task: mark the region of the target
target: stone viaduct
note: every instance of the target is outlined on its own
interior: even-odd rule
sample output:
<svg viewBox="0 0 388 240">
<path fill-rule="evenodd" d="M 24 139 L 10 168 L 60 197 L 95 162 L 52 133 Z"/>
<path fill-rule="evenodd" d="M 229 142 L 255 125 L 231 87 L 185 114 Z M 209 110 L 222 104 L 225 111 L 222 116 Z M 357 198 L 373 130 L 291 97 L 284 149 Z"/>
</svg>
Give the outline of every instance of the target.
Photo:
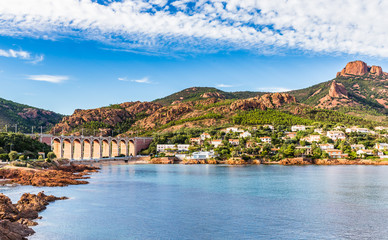
<svg viewBox="0 0 388 240">
<path fill-rule="evenodd" d="M 135 156 L 143 149 L 146 149 L 152 141 L 152 138 L 142 137 L 100 137 L 88 136 L 90 137 L 82 136 L 53 136 L 51 142 L 52 149 L 58 158 L 66 158 L 72 160 L 87 160 L 107 158 Z"/>
</svg>

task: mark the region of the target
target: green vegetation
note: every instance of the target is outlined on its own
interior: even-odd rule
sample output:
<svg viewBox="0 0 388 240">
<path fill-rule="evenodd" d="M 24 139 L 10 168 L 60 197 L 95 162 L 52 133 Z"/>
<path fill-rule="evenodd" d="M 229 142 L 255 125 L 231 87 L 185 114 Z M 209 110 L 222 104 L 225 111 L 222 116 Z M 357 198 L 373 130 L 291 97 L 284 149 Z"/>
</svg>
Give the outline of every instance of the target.
<svg viewBox="0 0 388 240">
<path fill-rule="evenodd" d="M 56 156 L 54 152 L 50 152 L 47 154 L 47 158 L 51 160 L 52 160 L 56 158 Z"/>
<path fill-rule="evenodd" d="M 241 112 L 233 117 L 233 123 L 241 125 L 261 125 L 266 124 L 291 126 L 292 125 L 311 125 L 315 123 L 334 125 L 340 124 L 347 125 L 360 125 L 369 127 L 374 126 L 381 124 L 377 122 L 368 120 L 336 111 L 323 109 L 305 109 L 301 114 L 295 115 L 277 110 L 255 110 L 247 112 Z"/>
<path fill-rule="evenodd" d="M 62 115 L 52 112 L 47 111 L 22 104 L 17 103 L 4 99 L 0 98 L 0 127 L 2 131 L 5 131 L 5 125 L 9 126 L 8 127 L 8 131 L 14 130 L 15 123 L 18 125 L 18 131 L 23 132 L 31 132 L 31 127 L 34 126 L 37 131 L 38 127 L 42 126 L 45 132 L 49 130 L 64 117 Z M 25 114 L 28 111 L 37 111 L 37 117 L 22 117 L 21 115 Z M 29 116 L 28 114 L 25 116 Z"/>
<path fill-rule="evenodd" d="M 200 116 L 183 119 L 178 120 L 174 121 L 172 121 L 162 126 L 159 130 L 162 129 L 167 128 L 171 126 L 178 125 L 188 122 L 192 122 L 207 119 L 218 119 L 223 118 L 223 116 L 222 114 L 212 113 L 208 113 Z"/>
<path fill-rule="evenodd" d="M 261 125 L 265 124 L 280 125 L 284 125 L 288 126 L 300 124 L 308 125 L 313 123 L 313 120 L 306 119 L 293 115 L 292 114 L 274 110 L 265 110 L 267 111 L 259 110 L 252 110 L 254 111 L 242 112 L 238 113 L 237 115 L 233 117 L 233 123 L 243 125 Z"/>
<path fill-rule="evenodd" d="M 49 146 L 23 134 L 17 133 L 18 134 L 12 133 L 0 133 L 0 147 L 3 153 L 9 153 L 9 159 L 13 160 L 16 152 L 16 157 L 14 160 L 19 157 L 17 153 L 22 153 L 25 157 L 34 158 L 38 158 L 38 152 L 44 152 L 48 153 L 50 150 Z"/>
</svg>

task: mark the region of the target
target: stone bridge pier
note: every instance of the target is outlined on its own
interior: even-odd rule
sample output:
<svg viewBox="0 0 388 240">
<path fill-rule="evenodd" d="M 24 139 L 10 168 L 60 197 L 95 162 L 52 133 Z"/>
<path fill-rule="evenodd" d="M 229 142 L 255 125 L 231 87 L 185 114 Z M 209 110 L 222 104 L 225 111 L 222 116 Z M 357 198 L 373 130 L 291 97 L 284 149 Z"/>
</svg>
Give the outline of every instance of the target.
<svg viewBox="0 0 388 240">
<path fill-rule="evenodd" d="M 66 158 L 72 160 L 86 160 L 107 158 L 122 157 L 135 156 L 142 150 L 148 148 L 153 138 L 145 137 L 134 137 L 130 138 L 126 137 L 100 137 L 88 136 L 90 137 L 82 136 L 53 136 L 51 142 L 52 150 L 58 158 Z"/>
</svg>

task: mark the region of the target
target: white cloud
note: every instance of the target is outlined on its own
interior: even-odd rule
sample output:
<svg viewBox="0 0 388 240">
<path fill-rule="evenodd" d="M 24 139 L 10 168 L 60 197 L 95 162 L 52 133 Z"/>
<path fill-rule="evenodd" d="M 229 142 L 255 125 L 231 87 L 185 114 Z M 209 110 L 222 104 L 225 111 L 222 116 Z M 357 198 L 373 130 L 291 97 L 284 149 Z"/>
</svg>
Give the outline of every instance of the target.
<svg viewBox="0 0 388 240">
<path fill-rule="evenodd" d="M 63 0 L 59 1 L 43 0 L 2 0 L 0 7 L 0 35 L 17 37 L 24 36 L 47 39 L 54 39 L 64 37 L 74 37 L 87 40 L 95 40 L 129 49 L 140 49 L 157 52 L 161 49 L 187 52 L 215 51 L 225 49 L 245 49 L 262 53 L 272 53 L 287 49 L 325 53 L 345 53 L 388 57 L 388 21 L 386 21 L 386 9 L 388 9 L 388 1 L 374 0 L 259 0 L 216 0 L 200 1 L 178 0 L 169 1 L 163 0 L 136 0 L 106 1 L 106 5 L 89 0 Z"/>
<path fill-rule="evenodd" d="M 28 78 L 26 79 L 36 81 L 41 81 L 53 83 L 60 83 L 69 79 L 69 77 L 68 76 L 50 75 L 30 75 L 26 77 Z"/>
<path fill-rule="evenodd" d="M 34 55 L 27 51 L 21 50 L 7 49 L 9 50 L 0 49 L 0 56 L 4 57 L 13 58 L 23 59 L 24 60 L 28 60 L 35 64 L 44 60 L 44 56 L 42 55 Z"/>
<path fill-rule="evenodd" d="M 281 87 L 264 87 L 262 88 L 257 88 L 258 91 L 265 92 L 287 92 L 292 90 L 293 89 L 289 89 Z"/>
<path fill-rule="evenodd" d="M 148 79 L 150 78 L 146 77 L 139 79 L 129 79 L 126 77 L 119 77 L 118 80 L 121 81 L 130 82 L 143 83 L 148 84 L 153 83 Z"/>
<path fill-rule="evenodd" d="M 145 78 L 139 79 L 130 80 L 131 82 L 142 83 L 150 84 L 151 82 L 148 77 L 143 77 Z"/>
<path fill-rule="evenodd" d="M 235 87 L 233 85 L 221 84 L 217 84 L 216 87 L 223 88 L 228 88 Z"/>
</svg>

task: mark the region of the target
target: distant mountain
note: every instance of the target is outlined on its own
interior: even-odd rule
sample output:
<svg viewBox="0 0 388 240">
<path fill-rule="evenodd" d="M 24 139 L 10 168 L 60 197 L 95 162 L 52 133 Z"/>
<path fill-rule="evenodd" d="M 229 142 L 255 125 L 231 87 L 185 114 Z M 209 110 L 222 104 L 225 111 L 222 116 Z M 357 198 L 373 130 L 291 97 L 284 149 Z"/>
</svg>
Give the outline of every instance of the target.
<svg viewBox="0 0 388 240">
<path fill-rule="evenodd" d="M 236 124 L 248 125 L 269 124 L 282 125 L 301 124 L 312 124 L 317 123 L 323 125 L 327 124 L 334 125 L 338 124 L 371 126 L 382 125 L 388 126 L 388 84 L 388 74 L 384 72 L 381 67 L 368 65 L 361 61 L 349 62 L 342 71 L 338 72 L 336 77 L 332 80 L 303 89 L 283 93 L 243 92 L 226 92 L 215 88 L 205 87 L 191 87 L 152 102 L 132 102 L 113 105 L 101 108 L 86 110 L 76 110 L 73 115 L 64 118 L 52 131 L 57 133 L 61 131 L 65 133 L 79 134 L 83 133 L 92 134 L 100 132 L 104 135 L 117 134 L 150 134 L 156 131 L 173 131 L 183 128 L 213 128 L 229 126 Z"/>
<path fill-rule="evenodd" d="M 18 131 L 30 133 L 33 126 L 37 132 L 40 131 L 40 126 L 42 126 L 44 131 L 48 131 L 56 124 L 62 120 L 63 115 L 50 111 L 37 108 L 22 104 L 17 103 L 1 98 L 0 99 L 0 127 L 1 131 L 5 131 L 5 125 L 7 125 L 9 131 L 14 131 L 15 124 L 17 124 Z"/>
</svg>

